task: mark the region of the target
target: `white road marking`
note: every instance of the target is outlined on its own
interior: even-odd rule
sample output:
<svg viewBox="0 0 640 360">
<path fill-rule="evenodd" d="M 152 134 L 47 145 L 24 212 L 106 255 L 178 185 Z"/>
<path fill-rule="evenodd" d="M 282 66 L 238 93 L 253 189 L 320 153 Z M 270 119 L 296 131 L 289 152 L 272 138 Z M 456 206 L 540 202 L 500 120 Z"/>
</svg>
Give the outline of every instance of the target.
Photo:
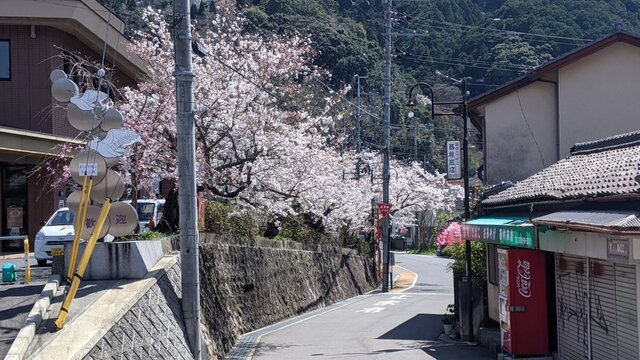
<svg viewBox="0 0 640 360">
<path fill-rule="evenodd" d="M 367 308 L 356 311 L 356 312 L 373 313 L 377 313 L 382 311 L 386 309 L 383 307 L 374 307 L 372 308 Z"/>
<path fill-rule="evenodd" d="M 380 301 L 376 303 L 372 304 L 375 306 L 380 306 L 395 305 L 399 303 L 401 301 L 395 300 L 386 300 L 384 301 Z"/>
</svg>

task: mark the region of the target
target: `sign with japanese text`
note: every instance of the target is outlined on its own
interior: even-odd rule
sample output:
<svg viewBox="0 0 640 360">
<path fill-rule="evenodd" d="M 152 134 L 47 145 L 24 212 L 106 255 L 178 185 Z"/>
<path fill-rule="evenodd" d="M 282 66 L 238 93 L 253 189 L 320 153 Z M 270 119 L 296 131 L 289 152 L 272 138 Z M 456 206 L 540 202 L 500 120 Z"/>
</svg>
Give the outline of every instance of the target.
<svg viewBox="0 0 640 360">
<path fill-rule="evenodd" d="M 392 204 L 382 203 L 377 203 L 377 205 L 378 211 L 382 218 L 383 218 L 387 217 L 390 212 L 391 208 L 392 208 Z"/>
<path fill-rule="evenodd" d="M 516 247 L 527 248 L 536 248 L 535 231 L 533 226 L 502 226 L 498 225 L 494 226 L 483 226 L 463 224 L 461 227 L 461 231 L 463 239 Z"/>
<path fill-rule="evenodd" d="M 629 239 L 618 239 L 608 238 L 607 241 L 607 258 L 609 261 L 616 262 L 616 261 L 626 263 L 629 261 L 630 252 L 629 243 Z"/>
<path fill-rule="evenodd" d="M 447 175 L 448 179 L 458 179 L 462 177 L 461 168 L 460 143 L 460 141 L 447 141 Z"/>
</svg>

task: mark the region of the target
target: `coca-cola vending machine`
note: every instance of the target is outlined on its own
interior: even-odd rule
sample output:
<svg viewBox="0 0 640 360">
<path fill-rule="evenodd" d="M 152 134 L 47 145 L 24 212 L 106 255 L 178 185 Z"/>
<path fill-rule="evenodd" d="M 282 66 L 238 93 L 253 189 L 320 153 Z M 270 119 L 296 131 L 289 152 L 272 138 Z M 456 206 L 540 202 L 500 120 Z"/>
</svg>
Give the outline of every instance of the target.
<svg viewBox="0 0 640 360">
<path fill-rule="evenodd" d="M 504 351 L 516 356 L 523 356 L 546 355 L 548 350 L 547 304 L 546 285 L 545 259 L 543 251 L 520 249 L 498 249 L 500 308 L 500 318 L 502 346 Z"/>
</svg>

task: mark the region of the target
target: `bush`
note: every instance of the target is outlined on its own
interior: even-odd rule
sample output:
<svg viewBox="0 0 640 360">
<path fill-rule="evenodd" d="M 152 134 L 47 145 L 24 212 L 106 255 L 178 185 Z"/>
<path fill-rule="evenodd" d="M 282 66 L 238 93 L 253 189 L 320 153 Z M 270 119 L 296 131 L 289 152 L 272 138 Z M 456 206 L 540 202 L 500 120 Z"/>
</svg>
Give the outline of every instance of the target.
<svg viewBox="0 0 640 360">
<path fill-rule="evenodd" d="M 486 280 L 486 254 L 485 249 L 486 247 L 484 243 L 476 241 L 471 241 L 471 259 L 472 281 L 481 286 Z M 465 244 L 456 244 L 447 246 L 443 251 L 443 253 L 450 255 L 454 261 L 447 265 L 447 268 L 455 274 L 466 274 L 466 259 Z"/>
<path fill-rule="evenodd" d="M 234 213 L 234 209 L 233 205 L 216 201 L 207 201 L 205 205 L 205 215 L 204 224 L 200 224 L 201 230 L 205 232 L 234 238 L 251 239 L 255 239 L 259 233 L 258 228 L 254 219 L 250 213 Z"/>
</svg>

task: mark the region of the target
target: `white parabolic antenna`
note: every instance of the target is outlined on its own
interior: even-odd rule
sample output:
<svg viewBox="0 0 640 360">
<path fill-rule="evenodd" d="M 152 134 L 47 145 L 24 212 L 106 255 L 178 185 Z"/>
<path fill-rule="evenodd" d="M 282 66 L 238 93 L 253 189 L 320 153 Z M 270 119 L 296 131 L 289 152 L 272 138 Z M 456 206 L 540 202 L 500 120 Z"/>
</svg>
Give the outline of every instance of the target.
<svg viewBox="0 0 640 360">
<path fill-rule="evenodd" d="M 110 169 L 106 171 L 106 175 L 99 183 L 94 183 L 90 197 L 94 202 L 102 204 L 107 196 L 114 201 L 116 201 L 120 199 L 124 193 L 125 188 L 124 183 L 122 179 L 118 173 Z"/>
<path fill-rule="evenodd" d="M 53 82 L 51 90 L 52 91 L 52 95 L 57 101 L 62 102 L 66 102 L 70 101 L 70 99 L 78 94 L 78 86 L 74 82 L 70 80 L 66 78 L 60 78 Z"/>
<path fill-rule="evenodd" d="M 76 104 L 70 103 L 67 109 L 67 117 L 70 124 L 75 128 L 81 131 L 89 131 L 100 126 L 100 119 L 94 116 L 94 113 L 90 110 L 84 110 L 80 109 Z"/>
<path fill-rule="evenodd" d="M 98 218 L 101 211 L 100 207 L 92 205 L 87 207 L 87 212 L 85 221 L 83 225 L 82 239 L 88 240 L 90 237 L 97 223 Z M 98 238 L 102 238 L 108 233 L 110 225 L 109 217 L 107 216 L 104 224 L 99 234 Z"/>
<path fill-rule="evenodd" d="M 63 71 L 59 69 L 56 69 L 52 71 L 50 75 L 50 79 L 52 83 L 59 79 L 65 79 L 68 77 L 66 73 Z"/>
<path fill-rule="evenodd" d="M 68 195 L 66 202 L 67 206 L 76 216 L 79 209 L 79 206 L 81 198 L 81 191 L 75 191 Z"/>
<path fill-rule="evenodd" d="M 104 158 L 92 150 L 83 150 L 74 156 L 70 164 L 70 170 L 73 180 L 82 185 L 85 174 L 92 177 L 93 177 L 93 184 L 100 182 L 105 177 L 107 168 Z"/>
<path fill-rule="evenodd" d="M 119 111 L 113 108 L 109 108 L 105 113 L 103 117 L 103 120 L 100 128 L 104 131 L 108 131 L 112 129 L 118 129 L 122 128 L 123 122 L 124 121 L 123 116 Z"/>
<path fill-rule="evenodd" d="M 119 237 L 129 235 L 135 230 L 138 225 L 138 217 L 136 211 L 130 204 L 122 202 L 113 202 L 108 214 L 110 224 L 109 233 L 115 237 Z"/>
</svg>

